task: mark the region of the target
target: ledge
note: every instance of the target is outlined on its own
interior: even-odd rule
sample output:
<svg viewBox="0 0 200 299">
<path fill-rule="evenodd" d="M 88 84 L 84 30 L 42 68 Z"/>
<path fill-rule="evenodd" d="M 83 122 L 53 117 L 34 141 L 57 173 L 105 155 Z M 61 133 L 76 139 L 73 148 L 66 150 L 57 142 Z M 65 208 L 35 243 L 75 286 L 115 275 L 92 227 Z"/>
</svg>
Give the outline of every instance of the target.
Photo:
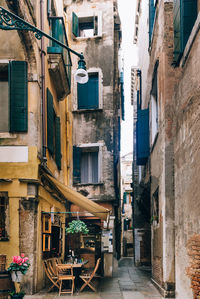
<svg viewBox="0 0 200 299">
<path fill-rule="evenodd" d="M 101 108 L 97 108 L 95 109 L 80 109 L 72 111 L 73 114 L 90 113 L 95 112 L 101 112 L 104 110 Z"/>
</svg>

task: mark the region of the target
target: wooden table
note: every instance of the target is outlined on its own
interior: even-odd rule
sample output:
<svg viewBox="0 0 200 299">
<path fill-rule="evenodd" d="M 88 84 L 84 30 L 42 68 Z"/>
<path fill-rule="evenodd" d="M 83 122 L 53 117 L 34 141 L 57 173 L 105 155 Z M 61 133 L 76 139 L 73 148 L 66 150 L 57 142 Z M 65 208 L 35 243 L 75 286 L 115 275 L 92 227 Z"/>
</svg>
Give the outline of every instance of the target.
<svg viewBox="0 0 200 299">
<path fill-rule="evenodd" d="M 75 280 L 75 287 L 78 284 L 79 280 L 79 275 L 81 274 L 82 268 L 84 265 L 88 263 L 88 260 L 85 260 L 85 261 L 77 263 L 70 263 L 66 262 L 62 264 L 62 266 L 65 265 L 70 266 L 68 265 L 72 266 L 72 267 L 74 271 L 74 276 L 76 277 Z"/>
</svg>

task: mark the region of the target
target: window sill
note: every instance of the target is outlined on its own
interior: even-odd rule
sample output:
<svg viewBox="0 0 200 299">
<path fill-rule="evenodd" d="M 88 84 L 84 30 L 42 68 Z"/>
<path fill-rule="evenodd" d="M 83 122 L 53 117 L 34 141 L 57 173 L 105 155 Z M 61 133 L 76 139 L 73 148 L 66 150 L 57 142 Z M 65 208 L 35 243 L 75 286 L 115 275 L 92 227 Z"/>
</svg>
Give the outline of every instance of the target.
<svg viewBox="0 0 200 299">
<path fill-rule="evenodd" d="M 14 134 L 6 132 L 5 133 L 3 132 L 1 133 L 0 134 L 0 138 L 5 139 L 12 139 L 17 138 L 17 134 Z"/>
<path fill-rule="evenodd" d="M 101 182 L 102 183 L 78 183 L 73 185 L 76 186 L 78 187 L 79 186 L 101 186 L 105 184 Z"/>
<path fill-rule="evenodd" d="M 85 37 L 75 37 L 74 40 L 78 41 L 91 40 L 100 39 L 104 36 L 100 35 L 95 35 L 97 36 Z"/>
<path fill-rule="evenodd" d="M 93 109 L 80 109 L 72 111 L 72 113 L 77 114 L 85 113 L 88 112 L 92 112 L 90 113 L 95 112 L 101 112 L 104 110 L 101 108 L 95 108 Z"/>
<path fill-rule="evenodd" d="M 10 241 L 8 240 L 10 239 L 6 237 L 4 238 L 0 238 L 0 242 Z"/>
</svg>

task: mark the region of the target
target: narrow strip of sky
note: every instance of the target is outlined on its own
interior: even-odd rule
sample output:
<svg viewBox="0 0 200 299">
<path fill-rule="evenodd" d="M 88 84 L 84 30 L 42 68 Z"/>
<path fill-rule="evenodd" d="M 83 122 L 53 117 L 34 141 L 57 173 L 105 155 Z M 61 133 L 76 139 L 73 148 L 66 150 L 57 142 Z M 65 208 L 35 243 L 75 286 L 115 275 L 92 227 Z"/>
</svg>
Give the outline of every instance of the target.
<svg viewBox="0 0 200 299">
<path fill-rule="evenodd" d="M 124 58 L 124 81 L 125 103 L 125 120 L 122 124 L 121 150 L 121 155 L 125 155 L 133 150 L 133 108 L 131 105 L 131 86 L 130 82 L 131 67 L 137 65 L 137 54 L 135 45 L 133 45 L 134 30 L 135 18 L 135 12 L 136 0 L 118 0 L 118 7 L 121 21 L 122 29 L 122 50 Z"/>
</svg>

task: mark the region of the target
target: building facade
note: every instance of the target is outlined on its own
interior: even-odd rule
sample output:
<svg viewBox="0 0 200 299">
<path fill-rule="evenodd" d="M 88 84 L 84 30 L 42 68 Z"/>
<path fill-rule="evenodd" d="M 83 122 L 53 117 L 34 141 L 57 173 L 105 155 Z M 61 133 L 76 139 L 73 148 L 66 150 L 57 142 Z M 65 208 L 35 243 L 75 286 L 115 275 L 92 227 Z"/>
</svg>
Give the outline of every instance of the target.
<svg viewBox="0 0 200 299">
<path fill-rule="evenodd" d="M 118 257 L 120 254 L 120 217 L 119 208 L 120 204 L 119 191 L 120 185 L 119 172 L 120 130 L 120 126 L 122 115 L 121 104 L 120 75 L 118 67 L 118 52 L 120 45 L 121 35 L 120 22 L 117 7 L 117 1 L 109 0 L 77 1 L 65 0 L 64 4 L 67 17 L 70 40 L 70 45 L 78 52 L 83 51 L 87 65 L 86 65 L 89 77 L 88 83 L 84 85 L 78 84 L 72 79 L 72 84 L 74 92 L 72 98 L 73 108 L 73 186 L 75 190 L 84 194 L 91 200 L 97 202 L 111 211 L 111 219 L 109 227 L 103 227 L 103 224 L 97 218 L 92 219 L 89 215 L 81 215 L 90 226 L 95 225 L 101 228 L 100 232 L 102 239 L 102 254 L 101 258 L 104 259 L 104 275 L 112 276 L 113 255 Z M 72 73 L 76 71 L 73 67 Z M 72 207 L 72 209 L 77 209 L 77 207 Z M 77 64 L 73 62 L 74 66 Z"/>
<path fill-rule="evenodd" d="M 139 50 L 139 64 L 136 70 L 136 80 L 141 80 L 141 84 L 136 88 L 135 97 L 137 107 L 135 135 L 136 165 L 137 170 L 141 169 L 141 177 L 136 179 L 139 201 L 144 201 L 144 195 L 142 191 L 147 186 L 146 192 L 147 200 L 150 205 L 151 247 L 152 278 L 164 297 L 174 296 L 178 298 L 197 298 L 199 291 L 198 277 L 199 265 L 198 259 L 199 225 L 196 221 L 199 210 L 196 204 L 199 185 L 198 178 L 199 163 L 195 156 L 199 154 L 198 131 L 198 95 L 199 83 L 196 75 L 199 71 L 198 55 L 199 51 L 199 1 L 155 1 L 138 1 L 138 8 L 136 22 L 137 29 L 134 38 L 139 47 L 143 40 L 142 57 Z"/>
</svg>

